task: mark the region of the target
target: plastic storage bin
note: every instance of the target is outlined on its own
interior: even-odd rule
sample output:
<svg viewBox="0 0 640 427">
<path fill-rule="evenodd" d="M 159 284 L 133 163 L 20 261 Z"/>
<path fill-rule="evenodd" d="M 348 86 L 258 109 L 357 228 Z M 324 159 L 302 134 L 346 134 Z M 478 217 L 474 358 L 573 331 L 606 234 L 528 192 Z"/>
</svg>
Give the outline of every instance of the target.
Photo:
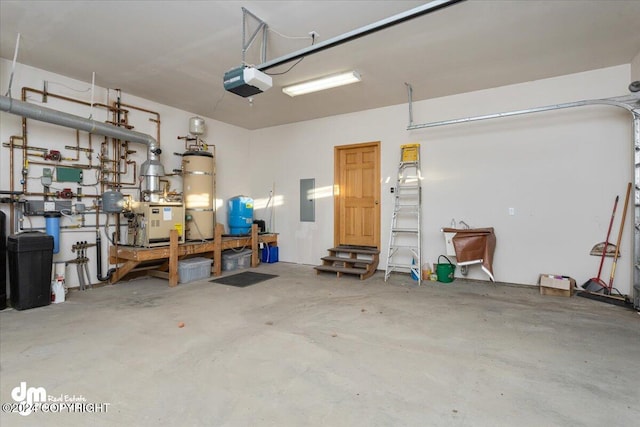
<svg viewBox="0 0 640 427">
<path fill-rule="evenodd" d="M 179 261 L 178 263 L 179 283 L 186 283 L 197 280 L 209 278 L 211 274 L 211 270 L 212 260 L 207 258 L 199 257 Z"/>
<path fill-rule="evenodd" d="M 250 249 L 244 249 L 244 250 L 237 252 L 230 250 L 222 252 L 222 271 L 230 271 L 235 270 L 239 268 L 246 268 L 250 267 L 251 263 L 251 253 L 252 253 Z"/>
<path fill-rule="evenodd" d="M 7 244 L 9 267 L 10 297 L 12 308 L 20 310 L 44 306 L 51 304 L 51 277 L 54 240 L 52 236 L 39 232 L 28 232 L 9 236 Z"/>
<path fill-rule="evenodd" d="M 246 249 L 239 253 L 238 262 L 238 268 L 247 268 L 251 267 L 251 259 L 252 251 L 248 249 Z"/>
</svg>

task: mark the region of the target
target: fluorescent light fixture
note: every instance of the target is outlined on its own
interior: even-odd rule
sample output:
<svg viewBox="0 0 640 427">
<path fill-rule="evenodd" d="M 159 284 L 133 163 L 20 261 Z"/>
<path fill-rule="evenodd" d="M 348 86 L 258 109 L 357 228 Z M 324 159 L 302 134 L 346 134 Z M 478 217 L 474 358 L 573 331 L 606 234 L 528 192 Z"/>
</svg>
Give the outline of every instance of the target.
<svg viewBox="0 0 640 427">
<path fill-rule="evenodd" d="M 285 87 L 281 90 L 286 94 L 292 97 L 341 86 L 361 81 L 361 78 L 358 72 L 354 71 L 350 71 L 344 73 L 323 77 L 305 82 Z"/>
</svg>

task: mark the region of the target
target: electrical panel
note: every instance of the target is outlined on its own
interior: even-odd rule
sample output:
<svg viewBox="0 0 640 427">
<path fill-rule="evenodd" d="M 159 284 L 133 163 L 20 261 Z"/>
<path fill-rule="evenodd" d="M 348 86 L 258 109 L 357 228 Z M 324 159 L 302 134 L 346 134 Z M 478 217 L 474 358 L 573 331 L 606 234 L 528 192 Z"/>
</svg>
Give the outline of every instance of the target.
<svg viewBox="0 0 640 427">
<path fill-rule="evenodd" d="M 52 170 L 49 168 L 44 168 L 42 173 L 41 182 L 43 186 L 47 187 L 51 186 L 52 182 Z"/>
<path fill-rule="evenodd" d="M 315 179 L 312 178 L 308 179 L 300 179 L 300 222 L 315 222 Z"/>
</svg>

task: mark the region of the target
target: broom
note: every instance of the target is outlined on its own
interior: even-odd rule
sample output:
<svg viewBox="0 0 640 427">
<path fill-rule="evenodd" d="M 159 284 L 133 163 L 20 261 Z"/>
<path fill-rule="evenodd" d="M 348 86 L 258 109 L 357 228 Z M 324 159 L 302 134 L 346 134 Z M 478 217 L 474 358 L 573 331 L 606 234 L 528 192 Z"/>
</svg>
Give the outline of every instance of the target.
<svg viewBox="0 0 640 427">
<path fill-rule="evenodd" d="M 600 278 L 601 275 L 605 257 L 607 253 L 608 246 L 610 245 L 609 240 L 619 199 L 619 196 L 616 196 L 610 222 L 607 233 L 606 240 L 603 242 L 595 246 L 603 245 L 603 248 L 601 254 L 601 258 L 597 276 L 590 279 L 581 286 L 586 290 L 594 292 L 599 291 L 608 287 L 606 283 Z M 592 250 L 592 254 L 595 249 L 595 247 Z"/>
<path fill-rule="evenodd" d="M 609 283 L 607 288 L 608 292 L 606 293 L 610 294 L 613 288 L 615 273 L 617 264 L 617 260 L 619 256 L 619 250 L 621 242 L 628 205 L 632 186 L 632 183 L 628 183 L 625 200 L 624 208 L 619 231 L 618 238 L 616 246 L 616 251 L 613 260 L 612 270 L 611 271 Z"/>
</svg>

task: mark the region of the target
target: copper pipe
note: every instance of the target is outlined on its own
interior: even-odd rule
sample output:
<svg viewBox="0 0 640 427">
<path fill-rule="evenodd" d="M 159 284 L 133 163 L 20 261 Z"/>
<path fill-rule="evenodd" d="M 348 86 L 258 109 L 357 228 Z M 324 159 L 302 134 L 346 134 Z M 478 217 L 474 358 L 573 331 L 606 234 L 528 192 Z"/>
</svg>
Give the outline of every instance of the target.
<svg viewBox="0 0 640 427">
<path fill-rule="evenodd" d="M 127 145 L 118 140 L 112 139 L 112 153 L 117 159 L 112 161 L 108 159 L 107 137 L 101 147 L 98 166 L 92 166 L 92 136 L 90 132 L 88 138 L 89 146 L 88 153 L 89 165 L 77 164 L 73 166 L 90 169 L 95 168 L 99 170 L 101 194 L 105 189 L 105 182 L 109 183 L 116 188 L 122 187 L 123 184 L 136 184 L 137 176 L 137 164 L 133 161 L 129 161 L 129 151 Z M 150 110 L 121 103 L 119 97 L 117 104 L 111 105 L 99 103 L 92 103 L 56 94 L 49 93 L 46 89 L 41 90 L 24 86 L 21 91 L 21 100 L 27 103 L 27 93 L 39 94 L 44 98 L 49 97 L 90 107 L 95 106 L 106 109 L 113 117 L 118 126 L 133 128 L 129 123 L 128 115 L 130 111 L 122 107 L 127 107 L 150 114 L 156 117 L 148 119 L 157 124 L 157 142 L 159 146 L 160 132 L 160 114 Z M 28 192 L 27 179 L 29 163 L 47 166 L 52 164 L 29 160 L 29 156 L 44 158 L 45 154 L 30 153 L 27 138 L 27 118 L 22 116 L 22 136 L 12 138 L 10 145 L 11 154 L 10 165 L 10 188 L 15 192 L 15 140 L 21 139 L 23 159 L 21 173 L 23 177 L 23 194 L 31 196 L 55 197 L 56 193 Z M 75 149 L 76 153 L 74 157 L 63 157 L 62 160 L 76 162 L 80 161 L 80 151 L 86 151 L 80 147 L 80 132 L 76 129 L 76 144 Z M 121 175 L 127 175 L 129 163 L 133 164 L 133 183 L 123 183 Z M 96 228 L 100 227 L 99 220 L 100 208 L 96 206 Z M 15 214 L 11 209 L 11 226 L 14 231 Z M 97 198 L 102 196 L 86 194 L 82 197 Z M 104 179 L 104 174 L 112 174 L 110 181 Z M 121 163 L 124 159 L 124 168 L 121 172 Z M 119 230 L 120 217 L 115 228 Z M 64 147 L 73 151 L 74 147 Z M 105 167 L 109 162 L 111 167 Z"/>
<path fill-rule="evenodd" d="M 72 161 L 79 161 L 80 145 L 80 131 L 78 130 L 76 130 L 76 149 L 77 147 L 76 154 L 76 158 L 71 160 Z"/>
<path fill-rule="evenodd" d="M 127 104 L 121 103 L 120 104 L 121 107 L 127 107 L 133 109 L 153 115 L 157 116 L 156 117 L 155 119 L 148 119 L 151 121 L 155 123 L 156 123 L 157 129 L 157 135 L 156 140 L 158 144 L 158 147 L 160 147 L 160 126 L 161 122 L 160 118 L 160 114 L 157 112 Z"/>
<path fill-rule="evenodd" d="M 27 138 L 27 121 L 26 117 L 21 117 L 22 135 L 22 145 L 23 157 L 21 175 L 23 176 L 22 189 L 23 193 L 27 193 L 27 181 L 26 176 L 24 173 L 28 166 L 27 153 L 27 147 L 28 143 Z M 26 93 L 24 87 L 21 92 L 22 100 L 26 102 Z"/>
<path fill-rule="evenodd" d="M 53 192 L 27 192 L 29 193 L 24 193 L 25 196 L 35 196 L 52 197 L 57 198 L 62 200 L 66 200 L 68 199 L 63 199 L 56 197 L 57 193 Z M 100 198 L 103 196 L 99 195 L 95 195 L 87 194 L 83 193 L 81 196 L 83 199 L 84 197 L 91 198 Z M 76 195 L 75 195 L 71 198 L 75 198 L 78 196 Z"/>
<path fill-rule="evenodd" d="M 28 156 L 33 156 L 37 157 L 46 158 L 46 154 L 42 153 L 28 153 Z M 61 157 L 60 160 L 69 161 L 77 161 L 78 159 L 71 158 L 69 157 Z M 38 163 L 31 161 L 29 161 L 29 163 L 38 164 Z M 48 165 L 52 165 L 50 164 L 45 164 Z M 42 163 L 40 164 L 44 164 L 46 163 Z"/>
<path fill-rule="evenodd" d="M 100 192 L 103 193 L 105 192 L 105 188 L 103 183 L 101 181 L 104 179 L 104 155 L 105 149 L 104 151 L 106 140 L 106 136 L 102 142 L 100 142 L 100 147 L 98 159 L 99 161 L 99 182 L 101 182 L 100 186 Z"/>
<path fill-rule="evenodd" d="M 29 147 L 27 137 L 27 121 L 26 117 L 22 117 L 22 136 L 23 168 L 21 172 L 23 177 L 22 190 L 24 194 L 29 194 L 28 189 L 26 176 L 23 172 L 24 170 L 28 170 L 28 166 L 29 162 L 28 157 L 30 155 L 27 151 Z M 21 91 L 21 99 L 23 102 L 27 102 L 27 93 L 29 92 L 59 99 L 84 105 L 91 106 L 91 103 L 43 91 L 27 87 L 23 87 Z M 71 161 L 78 161 L 80 158 L 74 159 L 66 157 L 62 160 Z M 108 105 L 93 103 L 96 105 L 111 109 Z M 77 129 L 77 144 L 79 148 L 79 132 Z M 50 166 L 49 164 L 36 162 L 30 162 L 34 164 L 40 164 Z M 45 157 L 38 154 L 30 154 L 40 157 Z M 11 171 L 12 179 L 15 171 Z M 39 148 L 31 148 L 35 150 Z"/>
<path fill-rule="evenodd" d="M 89 166 L 92 167 L 92 156 L 93 152 L 92 145 L 92 135 L 90 132 L 88 135 L 89 152 L 88 156 L 89 160 Z"/>
<path fill-rule="evenodd" d="M 27 146 L 27 149 L 32 150 L 40 151 L 44 152 L 48 152 L 49 150 L 50 149 L 39 147 Z M 24 149 L 23 148 L 23 144 L 14 144 L 14 148 Z M 9 144 L 7 143 L 3 143 L 3 147 L 4 146 L 8 148 L 9 146 Z M 22 139 L 22 137 L 21 137 L 17 137 L 15 138 Z"/>
<path fill-rule="evenodd" d="M 72 159 L 68 159 L 71 161 L 79 161 L 80 145 L 80 131 L 78 130 L 76 130 L 76 150 L 75 148 L 76 154 L 76 158 Z"/>
<path fill-rule="evenodd" d="M 122 175 L 128 175 L 129 168 L 129 164 L 133 164 L 133 177 L 132 182 L 124 182 L 120 181 L 120 185 L 136 185 L 137 173 L 136 162 L 129 159 L 129 154 L 130 152 L 127 140 L 121 144 L 121 148 L 124 150 L 124 154 L 121 154 L 118 161 L 123 160 L 124 162 L 124 171 L 118 173 Z"/>
<path fill-rule="evenodd" d="M 22 140 L 23 138 L 19 136 L 11 136 L 9 141 L 10 147 L 10 191 L 13 192 L 15 191 L 14 164 L 14 159 L 15 155 L 14 150 L 14 140 L 18 139 Z M 15 219 L 14 206 L 10 204 L 10 228 L 11 234 L 15 234 L 15 225 L 14 223 Z"/>
<path fill-rule="evenodd" d="M 121 92 L 119 92 L 117 100 L 117 109 L 114 113 L 114 121 L 119 122 L 115 125 L 120 127 L 121 115 L 123 114 L 125 118 L 124 121 L 126 125 L 127 112 L 122 109 L 120 100 Z M 112 151 L 114 158 L 119 159 L 119 150 L 120 140 L 112 139 Z M 113 239 L 113 243 L 119 241 L 120 237 L 120 215 L 115 215 L 116 219 L 116 224 L 115 235 Z M 112 178 L 116 183 L 115 191 L 119 189 L 119 180 L 120 176 L 116 174 L 118 165 L 115 163 L 113 163 L 113 173 Z"/>
<path fill-rule="evenodd" d="M 29 163 L 30 164 L 40 165 L 47 166 L 51 167 L 53 165 L 51 163 L 36 161 L 31 160 Z M 88 169 L 95 168 L 97 167 L 90 167 L 86 165 L 78 164 L 75 165 L 75 167 L 78 167 L 84 169 Z M 29 155 L 35 156 L 42 157 L 40 156 L 42 155 L 33 153 Z"/>
<path fill-rule="evenodd" d="M 126 161 L 125 164 L 125 170 L 123 173 L 125 176 L 127 173 L 128 167 L 126 167 L 130 164 L 134 165 L 133 166 L 133 178 L 132 182 L 126 182 L 120 181 L 120 185 L 134 185 L 136 184 L 137 170 L 137 164 L 133 161 Z"/>
<path fill-rule="evenodd" d="M 28 87 L 23 87 L 22 89 L 23 97 L 22 101 L 26 101 L 26 92 L 29 92 L 58 99 L 70 102 L 72 102 L 87 106 L 91 106 L 92 104 L 89 102 L 76 99 L 68 97 L 61 95 L 50 93 L 50 92 L 32 88 Z M 106 104 L 98 103 L 93 102 L 93 107 L 94 106 L 102 107 L 111 111 L 113 107 Z"/>
</svg>

